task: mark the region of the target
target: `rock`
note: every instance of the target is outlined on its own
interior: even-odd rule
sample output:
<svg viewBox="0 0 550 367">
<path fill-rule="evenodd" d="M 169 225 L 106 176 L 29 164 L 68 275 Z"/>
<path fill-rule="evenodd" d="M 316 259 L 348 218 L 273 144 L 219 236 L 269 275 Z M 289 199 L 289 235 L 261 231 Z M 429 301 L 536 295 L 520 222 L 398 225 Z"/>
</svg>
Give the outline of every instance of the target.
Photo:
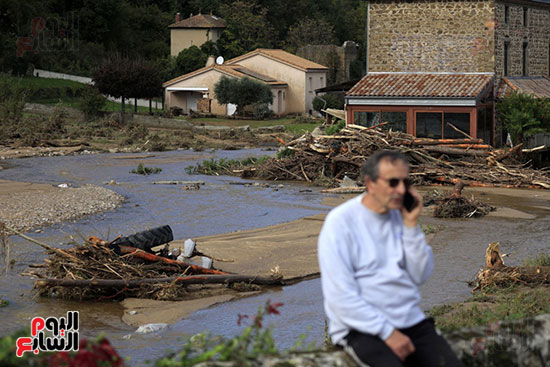
<svg viewBox="0 0 550 367">
<path fill-rule="evenodd" d="M 152 324 L 148 324 L 140 326 L 136 331 L 136 333 L 140 333 L 143 334 L 155 332 L 163 329 L 167 327 L 167 323 L 150 323 Z"/>
<path fill-rule="evenodd" d="M 345 175 L 340 185 L 340 187 L 346 187 L 344 188 L 351 187 L 356 187 L 358 186 L 355 180 L 350 179 L 347 175 Z"/>
</svg>

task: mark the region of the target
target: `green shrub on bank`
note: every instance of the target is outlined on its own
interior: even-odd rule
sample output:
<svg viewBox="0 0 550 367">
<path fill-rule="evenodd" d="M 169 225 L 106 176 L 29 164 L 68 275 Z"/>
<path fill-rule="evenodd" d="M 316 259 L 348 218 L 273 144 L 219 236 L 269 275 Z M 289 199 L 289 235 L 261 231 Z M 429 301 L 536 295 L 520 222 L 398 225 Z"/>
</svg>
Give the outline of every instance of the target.
<svg viewBox="0 0 550 367">
<path fill-rule="evenodd" d="M 186 172 L 189 174 L 202 174 L 209 175 L 232 174 L 232 170 L 241 169 L 251 166 L 258 166 L 262 164 L 270 158 L 269 156 L 262 156 L 260 157 L 250 157 L 240 160 L 221 158 L 217 160 L 213 158 L 209 160 L 205 160 L 201 163 L 198 163 L 194 166 L 190 166 L 186 167 Z"/>
<path fill-rule="evenodd" d="M 84 116 L 87 120 L 91 120 L 99 117 L 102 115 L 102 111 L 106 104 L 107 99 L 94 87 L 88 87 L 84 89 L 84 90 L 80 99 L 79 107 L 82 112 Z"/>
<path fill-rule="evenodd" d="M 161 168 L 155 167 L 147 167 L 140 163 L 137 168 L 138 169 L 133 169 L 133 170 L 129 172 L 135 174 L 147 175 L 160 173 L 162 170 Z"/>
<path fill-rule="evenodd" d="M 20 78 L 12 77 L 6 74 L 0 74 L 0 119 L 2 120 L 2 124 L 5 124 L 8 120 L 17 122 L 21 120 L 25 104 L 28 96 L 28 92 L 24 87 Z"/>
</svg>

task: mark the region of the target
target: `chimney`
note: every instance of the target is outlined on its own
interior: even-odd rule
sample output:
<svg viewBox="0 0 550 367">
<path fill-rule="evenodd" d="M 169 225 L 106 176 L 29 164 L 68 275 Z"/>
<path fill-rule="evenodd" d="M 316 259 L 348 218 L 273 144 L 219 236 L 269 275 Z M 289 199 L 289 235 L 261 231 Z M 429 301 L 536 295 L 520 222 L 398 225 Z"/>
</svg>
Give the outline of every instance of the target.
<svg viewBox="0 0 550 367">
<path fill-rule="evenodd" d="M 175 19 L 175 23 L 177 23 L 181 20 L 179 11 L 177 14 L 176 12 Z"/>
<path fill-rule="evenodd" d="M 215 64 L 215 57 L 213 55 L 209 55 L 207 59 L 206 65 L 205 65 L 206 67 L 211 65 Z"/>
</svg>

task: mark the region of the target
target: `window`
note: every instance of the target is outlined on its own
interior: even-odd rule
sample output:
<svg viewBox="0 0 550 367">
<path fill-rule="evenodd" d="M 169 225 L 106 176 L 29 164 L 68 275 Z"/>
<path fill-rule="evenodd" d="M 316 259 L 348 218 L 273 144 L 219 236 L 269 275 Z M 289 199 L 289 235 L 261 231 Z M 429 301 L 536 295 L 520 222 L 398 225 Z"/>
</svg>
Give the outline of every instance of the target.
<svg viewBox="0 0 550 367">
<path fill-rule="evenodd" d="M 509 6 L 505 6 L 504 15 L 504 23 L 507 24 L 509 23 Z"/>
<path fill-rule="evenodd" d="M 313 86 L 312 77 L 309 77 L 309 89 L 313 89 Z"/>
<path fill-rule="evenodd" d="M 528 43 L 527 41 L 523 41 L 523 45 L 522 62 L 522 70 L 523 76 L 527 76 L 527 47 Z"/>
<path fill-rule="evenodd" d="M 450 123 L 468 135 L 470 132 L 470 113 L 434 112 L 416 112 L 416 137 L 437 139 L 446 138 L 461 138 L 465 136 L 451 127 L 448 123 Z"/>
<path fill-rule="evenodd" d="M 481 138 L 484 143 L 490 143 L 491 134 L 492 118 L 492 107 L 490 106 L 478 108 L 477 131 L 477 138 Z"/>
<path fill-rule="evenodd" d="M 504 61 L 503 59 L 504 67 L 504 76 L 507 76 L 508 74 L 508 69 L 509 51 L 509 41 L 507 40 L 505 40 L 504 45 Z"/>
<path fill-rule="evenodd" d="M 323 77 L 320 77 L 320 86 L 323 87 L 324 87 L 323 81 Z"/>
<path fill-rule="evenodd" d="M 381 112 L 381 119 L 382 123 L 388 122 L 388 124 L 382 126 L 382 129 L 395 131 L 399 131 L 406 132 L 407 130 L 407 112 Z"/>
<path fill-rule="evenodd" d="M 416 136 L 418 137 L 439 139 L 442 138 L 442 112 L 434 113 L 428 113 L 416 112 Z"/>
<path fill-rule="evenodd" d="M 468 134 L 470 131 L 470 113 L 450 113 L 446 112 L 444 115 L 444 138 L 463 138 L 464 135 L 452 128 L 449 124 L 451 124 L 460 130 Z"/>
<path fill-rule="evenodd" d="M 379 127 L 382 128 L 380 129 L 407 132 L 407 112 L 385 111 L 362 111 L 360 112 L 354 112 L 353 123 L 359 125 L 367 127 L 376 126 L 382 123 L 387 123 Z"/>
<path fill-rule="evenodd" d="M 523 24 L 524 26 L 528 26 L 528 9 L 529 8 L 525 7 L 523 9 Z"/>
</svg>

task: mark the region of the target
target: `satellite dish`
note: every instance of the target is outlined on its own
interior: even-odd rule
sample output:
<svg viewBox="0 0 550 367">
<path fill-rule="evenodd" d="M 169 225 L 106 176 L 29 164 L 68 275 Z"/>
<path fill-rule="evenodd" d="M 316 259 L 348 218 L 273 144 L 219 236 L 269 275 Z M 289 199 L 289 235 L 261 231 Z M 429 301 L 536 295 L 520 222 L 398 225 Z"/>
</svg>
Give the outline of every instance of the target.
<svg viewBox="0 0 550 367">
<path fill-rule="evenodd" d="M 222 56 L 218 56 L 216 59 L 216 64 L 221 65 L 224 63 L 224 58 Z"/>
</svg>

